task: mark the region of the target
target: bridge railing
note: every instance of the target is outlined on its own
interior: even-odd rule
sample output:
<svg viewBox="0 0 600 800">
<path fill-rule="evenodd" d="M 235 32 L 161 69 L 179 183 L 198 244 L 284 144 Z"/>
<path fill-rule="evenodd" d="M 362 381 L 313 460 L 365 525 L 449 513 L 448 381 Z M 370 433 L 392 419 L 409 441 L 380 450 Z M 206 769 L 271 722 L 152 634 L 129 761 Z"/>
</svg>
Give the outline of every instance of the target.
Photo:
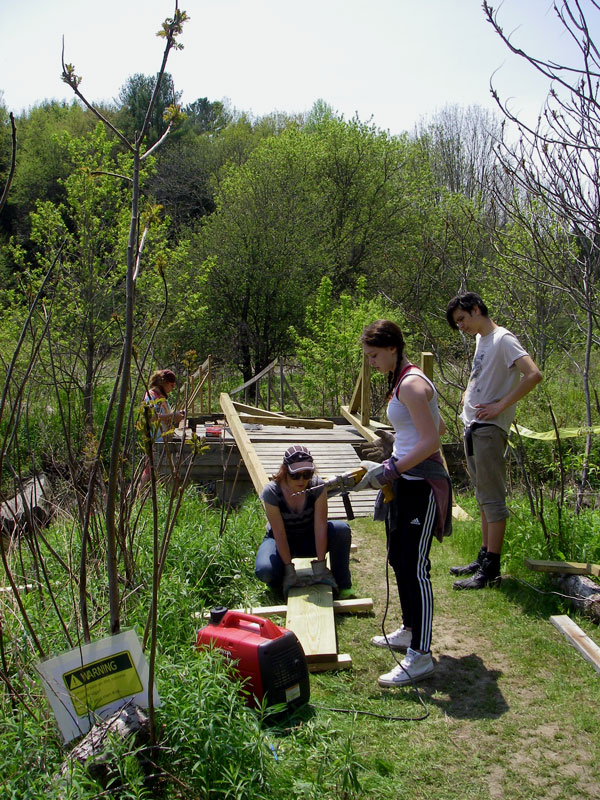
<svg viewBox="0 0 600 800">
<path fill-rule="evenodd" d="M 286 368 L 282 359 L 275 359 L 253 378 L 228 393 L 232 398 L 237 394 L 244 392 L 244 402 L 249 404 L 250 400 L 256 407 L 263 407 L 270 411 L 276 390 L 278 389 L 279 408 L 282 413 L 285 409 L 285 389 L 301 413 L 302 407 L 297 396 L 285 375 Z M 261 394 L 261 381 L 262 383 L 263 394 Z"/>
</svg>

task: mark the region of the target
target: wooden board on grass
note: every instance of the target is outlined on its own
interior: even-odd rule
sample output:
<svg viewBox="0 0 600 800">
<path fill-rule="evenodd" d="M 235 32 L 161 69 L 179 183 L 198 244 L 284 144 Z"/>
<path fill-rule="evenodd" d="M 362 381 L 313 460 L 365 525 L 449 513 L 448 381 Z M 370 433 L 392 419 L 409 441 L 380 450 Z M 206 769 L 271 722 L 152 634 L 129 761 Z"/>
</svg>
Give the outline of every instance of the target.
<svg viewBox="0 0 600 800">
<path fill-rule="evenodd" d="M 566 574 L 592 575 L 596 577 L 600 577 L 600 565 L 589 563 L 561 561 L 549 561 L 529 559 L 525 559 L 525 565 L 530 569 L 536 571 L 561 573 Z"/>
<path fill-rule="evenodd" d="M 600 672 L 600 649 L 591 638 L 584 633 L 581 629 L 571 618 L 566 615 L 558 615 L 549 617 L 551 622 L 567 639 L 578 651 L 583 657 L 593 665 L 595 670 Z"/>
<path fill-rule="evenodd" d="M 307 664 L 309 673 L 313 673 L 337 669 L 350 669 L 352 666 L 352 657 L 348 654 L 338 654 L 335 658 L 329 661 L 312 661 Z"/>
<path fill-rule="evenodd" d="M 285 627 L 295 633 L 303 648 L 308 663 L 333 661 L 337 659 L 337 644 L 334 617 L 332 588 L 324 584 L 313 584 L 308 586 L 290 589 L 287 600 L 287 610 Z M 310 570 L 310 559 L 294 559 L 298 576 L 302 576 L 304 570 Z"/>
<path fill-rule="evenodd" d="M 372 598 L 353 598 L 345 600 L 333 600 L 333 606 L 334 614 L 347 613 L 369 613 L 373 611 L 373 602 Z M 287 605 L 281 604 L 277 605 L 239 608 L 234 610 L 240 612 L 265 617 L 281 616 L 285 617 L 287 610 Z M 192 615 L 197 619 L 210 619 L 210 611 L 204 612 L 196 612 Z"/>
</svg>

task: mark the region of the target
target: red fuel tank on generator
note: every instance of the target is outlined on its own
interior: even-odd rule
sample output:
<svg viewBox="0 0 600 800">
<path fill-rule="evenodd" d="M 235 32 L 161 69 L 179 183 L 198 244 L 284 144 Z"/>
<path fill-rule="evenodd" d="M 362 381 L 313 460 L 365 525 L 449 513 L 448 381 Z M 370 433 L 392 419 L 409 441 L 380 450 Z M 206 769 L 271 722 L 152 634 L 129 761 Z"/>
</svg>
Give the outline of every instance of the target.
<svg viewBox="0 0 600 800">
<path fill-rule="evenodd" d="M 268 706 L 284 703 L 291 707 L 297 707 L 309 701 L 310 694 L 309 675 L 305 656 L 301 645 L 294 633 L 262 617 L 218 607 L 211 611 L 210 624 L 197 631 L 196 645 L 198 649 L 212 645 L 222 651 L 233 661 L 237 662 L 235 666 L 242 677 L 247 679 L 244 686 L 250 693 L 247 703 L 256 706 L 260 705 L 264 696 Z"/>
</svg>

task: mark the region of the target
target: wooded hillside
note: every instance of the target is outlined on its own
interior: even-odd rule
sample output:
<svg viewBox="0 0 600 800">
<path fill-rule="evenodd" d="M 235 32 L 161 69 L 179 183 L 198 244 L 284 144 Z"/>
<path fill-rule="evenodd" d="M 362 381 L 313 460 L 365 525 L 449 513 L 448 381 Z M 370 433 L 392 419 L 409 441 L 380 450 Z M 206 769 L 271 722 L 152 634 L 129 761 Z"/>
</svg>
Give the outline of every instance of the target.
<svg viewBox="0 0 600 800">
<path fill-rule="evenodd" d="M 548 80 L 547 104 L 535 130 L 515 118 L 499 96 L 497 116 L 476 107 L 448 107 L 398 137 L 359 119 L 344 119 L 320 99 L 305 114 L 255 117 L 203 96 L 184 106 L 167 68 L 188 15 L 178 9 L 163 23 L 164 59 L 157 75 L 131 75 L 113 105 L 98 108 L 82 91 L 81 78 L 65 53 L 63 80 L 74 90 L 72 105 L 44 102 L 16 117 L 0 104 L 0 228 L 0 503 L 5 505 L 27 478 L 44 473 L 52 483 L 52 509 L 58 524 L 49 538 L 30 520 L 18 536 L 0 535 L 4 588 L 11 592 L 10 624 L 0 608 L 0 682 L 14 718 L 32 713 L 32 661 L 93 638 L 101 627 L 113 634 L 136 619 L 153 677 L 163 623 L 157 618 L 171 538 L 189 499 L 186 476 L 173 464 L 172 480 L 159 487 L 153 462 L 151 413 L 141 402 L 152 371 L 169 366 L 179 378 L 173 408 L 184 406 L 186 378 L 211 354 L 216 396 L 254 377 L 276 358 L 287 362 L 289 383 L 307 415 L 334 415 L 350 400 L 361 363 L 360 331 L 376 318 L 390 317 L 405 331 L 409 357 L 431 350 L 448 442 L 461 438 L 460 399 L 470 372 L 473 342 L 450 328 L 444 312 L 451 297 L 468 289 L 484 297 L 494 320 L 513 331 L 543 371 L 545 382 L 518 405 L 521 433 L 512 440 L 511 480 L 540 534 L 531 557 L 599 562 L 599 532 L 580 516 L 597 507 L 600 484 L 600 117 L 600 59 L 580 4 L 567 1 L 556 21 L 580 43 L 581 63 L 558 66 L 522 52 L 523 68 L 539 70 Z M 247 558 L 238 552 L 220 571 L 209 558 L 200 577 L 194 572 L 194 593 L 211 577 L 209 604 L 221 593 L 237 600 L 235 559 Z M 377 378 L 371 384 L 374 414 L 382 414 L 385 387 Z M 486 2 L 483 11 L 508 47 L 514 47 Z M 229 511 L 223 508 L 215 549 L 221 555 Z M 154 708 L 150 710 L 151 745 L 156 743 Z M 584 12 L 598 21 L 596 2 Z M 198 453 L 204 444 L 194 436 L 190 445 Z M 184 567 L 189 556 L 182 550 L 177 557 Z"/>
</svg>

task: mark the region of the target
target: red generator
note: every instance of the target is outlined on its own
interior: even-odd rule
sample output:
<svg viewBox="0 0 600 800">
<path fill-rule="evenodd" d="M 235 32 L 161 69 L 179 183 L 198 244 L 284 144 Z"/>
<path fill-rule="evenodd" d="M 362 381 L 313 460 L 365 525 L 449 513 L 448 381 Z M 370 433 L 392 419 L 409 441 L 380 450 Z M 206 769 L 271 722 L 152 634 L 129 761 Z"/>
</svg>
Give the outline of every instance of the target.
<svg viewBox="0 0 600 800">
<path fill-rule="evenodd" d="M 308 702 L 310 695 L 309 675 L 305 655 L 301 645 L 294 633 L 262 617 L 218 607 L 211 611 L 209 624 L 197 632 L 196 645 L 198 649 L 212 645 L 220 650 L 232 661 L 236 662 L 236 668 L 242 677 L 246 679 L 245 687 L 250 693 L 248 704 L 258 707 L 265 696 L 267 705 L 286 704 L 292 709 Z"/>
</svg>

